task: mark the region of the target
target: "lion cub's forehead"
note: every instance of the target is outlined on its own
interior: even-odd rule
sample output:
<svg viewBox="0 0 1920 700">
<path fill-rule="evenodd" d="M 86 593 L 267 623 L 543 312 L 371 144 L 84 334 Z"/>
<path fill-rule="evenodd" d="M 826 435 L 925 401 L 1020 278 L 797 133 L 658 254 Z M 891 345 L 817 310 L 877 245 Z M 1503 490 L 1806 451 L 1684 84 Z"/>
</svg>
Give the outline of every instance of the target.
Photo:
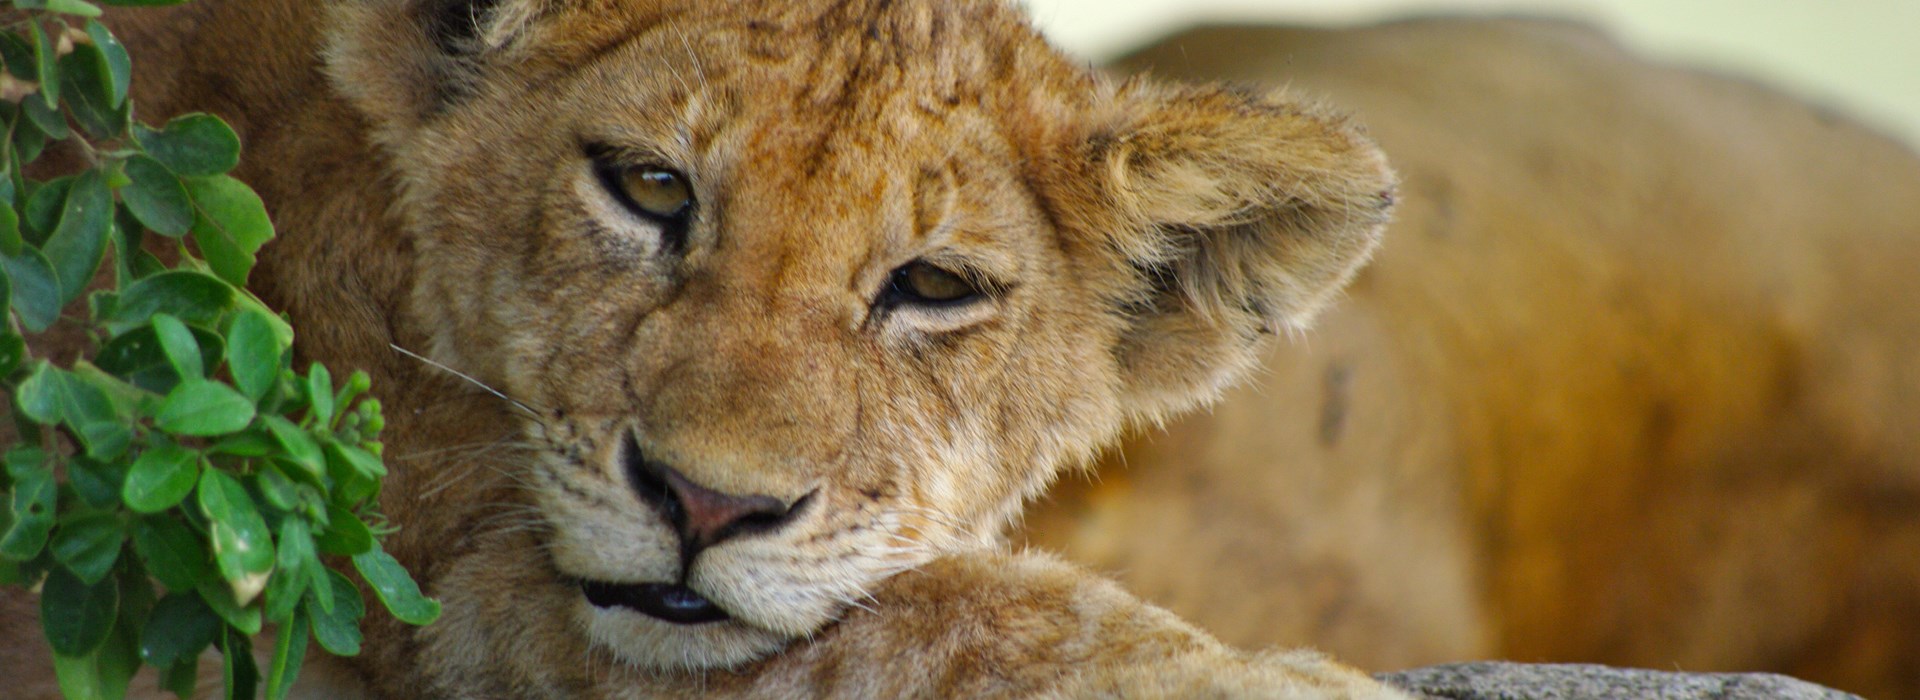
<svg viewBox="0 0 1920 700">
<path fill-rule="evenodd" d="M 635 16 L 622 33 L 572 43 L 578 54 L 561 62 L 604 68 L 591 87 L 614 99 L 626 98 L 637 107 L 659 109 L 665 102 L 687 108 L 682 128 L 714 130 L 742 119 L 773 119 L 847 130 L 879 131 L 898 138 L 940 134 L 946 116 L 969 112 L 1006 126 L 1036 129 L 1035 114 L 1062 115 L 1061 103 L 1077 101 L 1088 93 L 1088 70 L 1060 56 L 1029 26 L 1022 12 L 998 0 L 750 0 L 715 4 L 696 13 Z"/>
</svg>

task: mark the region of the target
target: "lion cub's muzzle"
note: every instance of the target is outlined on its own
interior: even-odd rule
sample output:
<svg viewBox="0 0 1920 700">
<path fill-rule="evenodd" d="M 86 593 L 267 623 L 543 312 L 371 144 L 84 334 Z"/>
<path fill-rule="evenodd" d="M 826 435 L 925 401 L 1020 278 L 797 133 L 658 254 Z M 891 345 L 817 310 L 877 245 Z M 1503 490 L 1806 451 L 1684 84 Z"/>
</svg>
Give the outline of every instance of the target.
<svg viewBox="0 0 1920 700">
<path fill-rule="evenodd" d="M 720 622 L 731 618 L 728 612 L 685 585 L 685 578 L 699 552 L 730 539 L 770 532 L 788 523 L 812 501 L 814 493 L 809 493 L 789 504 L 771 496 L 726 494 L 699 485 L 671 466 L 648 457 L 631 434 L 624 441 L 622 457 L 631 487 L 674 528 L 681 545 L 681 582 L 622 584 L 581 580 L 580 586 L 588 601 L 597 607 L 625 607 L 663 621 L 680 624 Z"/>
</svg>

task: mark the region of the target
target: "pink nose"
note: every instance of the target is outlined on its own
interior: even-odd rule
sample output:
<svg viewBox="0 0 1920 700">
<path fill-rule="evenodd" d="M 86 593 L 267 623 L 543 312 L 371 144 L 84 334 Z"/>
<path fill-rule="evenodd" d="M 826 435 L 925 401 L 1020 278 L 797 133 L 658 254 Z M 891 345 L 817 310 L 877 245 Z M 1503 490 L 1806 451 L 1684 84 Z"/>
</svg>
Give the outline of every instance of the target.
<svg viewBox="0 0 1920 700">
<path fill-rule="evenodd" d="M 635 438 L 629 437 L 626 446 L 625 462 L 631 484 L 643 501 L 650 505 L 677 530 L 681 538 L 684 558 L 689 560 L 701 550 L 734 537 L 769 531 L 783 525 L 794 511 L 792 505 L 774 497 L 763 495 L 737 496 L 716 491 L 695 483 L 677 470 L 659 461 L 647 458 Z"/>
</svg>

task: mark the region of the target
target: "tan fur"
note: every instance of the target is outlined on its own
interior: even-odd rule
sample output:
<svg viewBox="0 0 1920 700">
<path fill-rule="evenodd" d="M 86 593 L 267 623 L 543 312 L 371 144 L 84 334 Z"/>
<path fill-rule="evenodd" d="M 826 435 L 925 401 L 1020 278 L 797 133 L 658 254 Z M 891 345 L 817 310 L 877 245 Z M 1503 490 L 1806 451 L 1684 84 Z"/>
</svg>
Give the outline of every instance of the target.
<svg viewBox="0 0 1920 700">
<path fill-rule="evenodd" d="M 1405 177 L 1399 214 L 1377 259 L 1304 342 L 1273 348 L 1253 381 L 1211 411 L 1133 440 L 1086 484 L 1028 520 L 1038 542 L 1056 545 L 1235 644 L 1313 643 L 1375 668 L 1473 658 L 1598 662 L 1695 671 L 1776 670 L 1881 698 L 1920 697 L 1920 286 L 1920 162 L 1910 149 L 1817 109 L 1729 79 L 1646 64 L 1583 28 L 1541 22 L 1449 20 L 1335 31 L 1220 29 L 1175 38 L 1126 62 L 1171 78 L 1282 83 L 1353 106 Z"/>
<path fill-rule="evenodd" d="M 446 604 L 445 620 L 419 631 L 376 614 L 353 672 L 383 697 L 905 696 L 1018 695 L 1397 697 L 1361 675 L 1305 654 L 1242 655 L 1097 578 L 1044 557 L 994 551 L 1002 527 L 1028 497 L 1132 423 L 1159 419 L 1208 398 L 1246 367 L 1266 334 L 1303 325 L 1372 253 L 1392 200 L 1393 178 L 1377 148 L 1343 117 L 1280 95 L 1109 80 L 1053 52 L 1012 8 L 986 0 L 665 2 L 660 0 L 505 0 L 482 8 L 438 0 L 204 0 L 162 13 L 114 15 L 143 66 L 135 97 L 147 118 L 193 109 L 220 113 L 239 129 L 247 150 L 240 173 L 267 201 L 281 230 L 255 274 L 255 289 L 300 328 L 299 359 L 369 369 L 390 417 L 385 510 L 401 529 L 386 545 Z M 648 454 L 712 490 L 809 504 L 780 529 L 725 541 L 682 566 L 678 536 L 628 481 L 621 456 L 629 435 Z M 625 211 L 593 175 L 587 145 L 609 145 L 686 172 L 699 201 L 683 253 L 669 249 L 660 227 Z M 999 283 L 990 300 L 950 311 L 875 305 L 891 271 L 919 257 L 974 267 Z M 576 581 L 671 582 L 680 579 L 733 614 L 730 621 L 684 626 L 586 602 Z M 479 24 L 436 34 L 437 15 Z M 455 370 L 511 398 L 506 402 L 453 375 Z"/>
</svg>

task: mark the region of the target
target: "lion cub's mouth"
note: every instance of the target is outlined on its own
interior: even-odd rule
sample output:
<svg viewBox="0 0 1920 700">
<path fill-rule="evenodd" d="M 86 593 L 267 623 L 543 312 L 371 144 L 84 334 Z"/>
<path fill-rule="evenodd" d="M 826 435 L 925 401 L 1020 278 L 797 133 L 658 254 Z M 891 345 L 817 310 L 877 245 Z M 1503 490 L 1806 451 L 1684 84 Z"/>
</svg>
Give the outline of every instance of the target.
<svg viewBox="0 0 1920 700">
<path fill-rule="evenodd" d="M 589 603 L 600 608 L 626 608 L 666 622 L 678 624 L 698 624 L 727 621 L 732 615 L 685 585 L 661 583 L 621 584 L 581 580 L 579 585 Z"/>
</svg>

